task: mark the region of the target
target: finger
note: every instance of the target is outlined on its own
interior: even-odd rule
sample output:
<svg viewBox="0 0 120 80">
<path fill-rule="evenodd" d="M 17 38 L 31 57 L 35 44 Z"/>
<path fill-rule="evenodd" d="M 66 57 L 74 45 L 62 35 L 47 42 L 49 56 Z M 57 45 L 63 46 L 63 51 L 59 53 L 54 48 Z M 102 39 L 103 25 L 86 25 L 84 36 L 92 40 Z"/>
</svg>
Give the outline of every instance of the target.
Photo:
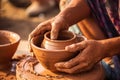
<svg viewBox="0 0 120 80">
<path fill-rule="evenodd" d="M 37 31 L 35 29 L 29 36 L 28 41 L 29 45 L 28 46 L 30 52 L 34 52 L 33 51 L 31 47 L 31 39 L 35 36 L 37 35 L 35 34 L 39 34 L 35 32 Z"/>
<path fill-rule="evenodd" d="M 32 38 L 29 34 L 28 43 L 28 47 L 30 52 L 34 52 L 33 51 L 31 47 L 31 38 Z"/>
<path fill-rule="evenodd" d="M 33 51 L 31 47 L 30 42 L 28 46 L 30 52 L 34 52 Z"/>
<path fill-rule="evenodd" d="M 53 22 L 52 24 L 51 35 L 51 39 L 55 40 L 56 39 L 57 39 L 59 31 L 59 26 L 58 28 L 59 24 L 58 26 L 56 22 Z"/>
<path fill-rule="evenodd" d="M 66 62 L 60 62 L 55 64 L 55 67 L 58 68 L 71 68 L 75 66 L 79 63 L 76 59 L 72 59 Z"/>
<path fill-rule="evenodd" d="M 59 67 L 55 68 L 59 71 L 63 72 L 70 73 L 70 74 L 83 72 L 87 71 L 91 69 L 91 67 L 90 67 L 84 63 L 81 64 L 81 63 L 71 68 L 57 68 Z"/>
<path fill-rule="evenodd" d="M 70 52 L 74 52 L 79 51 L 85 48 L 86 46 L 87 48 L 87 44 L 86 41 L 81 41 L 83 42 L 76 43 L 65 47 L 65 51 L 66 50 Z"/>
<path fill-rule="evenodd" d="M 48 30 L 52 29 L 51 28 L 50 22 L 49 21 L 45 21 L 47 22 L 44 22 L 38 25 L 30 34 L 28 38 L 29 46 L 30 52 L 32 52 L 31 45 L 30 47 L 30 42 L 32 38 L 41 34 L 42 34 Z"/>
<path fill-rule="evenodd" d="M 51 29 L 49 27 L 52 25 L 48 24 L 41 24 L 37 26 L 30 34 L 30 38 L 34 37 L 40 34 L 42 34 L 47 31 Z"/>
<path fill-rule="evenodd" d="M 46 31 L 51 29 L 51 23 L 52 19 L 48 20 L 39 24 L 30 34 L 29 37 L 29 39 L 37 35 L 44 33 Z"/>
<path fill-rule="evenodd" d="M 30 43 L 31 38 L 32 38 L 40 34 L 41 32 L 40 31 L 42 30 L 39 30 L 43 28 L 43 27 L 39 25 L 29 34 L 28 42 L 29 41 Z"/>
</svg>

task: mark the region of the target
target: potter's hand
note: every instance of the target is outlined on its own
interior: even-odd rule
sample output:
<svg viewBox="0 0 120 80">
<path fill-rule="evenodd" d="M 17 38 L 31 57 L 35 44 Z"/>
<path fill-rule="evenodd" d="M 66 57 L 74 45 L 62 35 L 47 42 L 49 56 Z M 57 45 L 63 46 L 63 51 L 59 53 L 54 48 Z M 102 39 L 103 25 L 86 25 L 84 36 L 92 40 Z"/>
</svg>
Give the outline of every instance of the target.
<svg viewBox="0 0 120 80">
<path fill-rule="evenodd" d="M 66 62 L 60 62 L 55 64 L 56 69 L 63 72 L 70 73 L 78 73 L 84 71 L 90 70 L 93 66 L 103 58 L 105 57 L 106 50 L 105 50 L 104 46 L 105 45 L 100 42 L 101 41 L 90 40 L 86 40 L 88 41 L 83 41 L 79 43 L 73 44 L 69 46 L 68 45 L 65 49 L 70 52 L 75 52 L 79 50 L 81 50 L 81 52 L 74 58 Z"/>
<path fill-rule="evenodd" d="M 46 31 L 50 31 L 51 30 L 51 39 L 57 39 L 57 37 L 60 30 L 68 29 L 68 27 L 66 21 L 64 20 L 64 18 L 62 18 L 62 16 L 56 16 L 55 18 L 53 18 L 47 21 L 41 23 L 30 33 L 28 41 L 29 41 L 29 44 L 32 37 L 34 37 L 45 33 Z M 33 51 L 30 49 L 30 51 Z M 30 47 L 31 48 L 31 47 Z"/>
</svg>

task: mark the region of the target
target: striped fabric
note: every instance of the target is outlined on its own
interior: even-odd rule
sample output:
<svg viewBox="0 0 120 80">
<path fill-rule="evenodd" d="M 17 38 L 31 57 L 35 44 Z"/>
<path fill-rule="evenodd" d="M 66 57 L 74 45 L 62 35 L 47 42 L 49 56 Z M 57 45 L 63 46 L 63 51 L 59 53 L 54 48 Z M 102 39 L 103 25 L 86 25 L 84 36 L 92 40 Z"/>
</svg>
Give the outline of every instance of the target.
<svg viewBox="0 0 120 80">
<path fill-rule="evenodd" d="M 120 15 L 119 11 L 120 13 L 119 9 L 120 5 L 119 2 L 120 4 L 119 0 L 87 0 L 88 3 L 92 11 L 93 15 L 95 15 L 95 16 L 98 21 L 101 28 L 108 38 L 110 38 L 115 37 L 120 35 L 120 16 L 118 15 Z M 118 55 L 117 55 L 112 58 L 115 66 L 114 69 L 114 70 L 116 74 L 116 77 L 115 75 L 113 80 L 120 80 L 120 56 Z M 110 78 L 112 75 L 111 73 L 111 75 Z M 114 76 L 114 73 L 113 74 Z"/>
</svg>

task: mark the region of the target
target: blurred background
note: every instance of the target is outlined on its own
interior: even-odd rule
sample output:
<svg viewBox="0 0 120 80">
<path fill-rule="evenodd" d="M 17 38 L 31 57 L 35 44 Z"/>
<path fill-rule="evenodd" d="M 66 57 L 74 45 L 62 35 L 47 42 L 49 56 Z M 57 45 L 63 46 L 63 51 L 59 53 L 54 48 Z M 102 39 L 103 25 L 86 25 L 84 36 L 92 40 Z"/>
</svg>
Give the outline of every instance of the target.
<svg viewBox="0 0 120 80">
<path fill-rule="evenodd" d="M 0 30 L 8 30 L 18 33 L 21 37 L 21 41 L 19 46 L 16 52 L 17 53 L 21 53 L 25 54 L 29 53 L 28 44 L 27 40 L 28 38 L 29 33 L 40 23 L 50 18 L 55 16 L 59 11 L 58 4 L 58 2 L 54 0 L 0 0 Z"/>
</svg>

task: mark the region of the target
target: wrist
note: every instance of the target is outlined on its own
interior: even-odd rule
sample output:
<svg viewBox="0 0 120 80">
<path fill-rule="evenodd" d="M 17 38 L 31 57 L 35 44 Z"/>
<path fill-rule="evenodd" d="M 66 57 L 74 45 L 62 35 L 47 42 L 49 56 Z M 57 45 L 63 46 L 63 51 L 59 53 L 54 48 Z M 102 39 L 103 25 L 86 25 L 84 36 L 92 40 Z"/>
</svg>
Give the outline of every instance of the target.
<svg viewBox="0 0 120 80">
<path fill-rule="evenodd" d="M 82 20 L 89 16 L 91 12 L 90 13 L 90 9 L 86 1 L 82 0 L 74 0 L 70 1 L 70 3 L 56 16 L 61 16 L 67 24 L 68 25 L 70 26 L 77 23 Z"/>
<path fill-rule="evenodd" d="M 113 38 L 102 40 L 99 41 L 104 45 L 104 48 L 106 57 L 112 57 L 112 56 L 120 54 L 120 45 L 119 47 L 120 43 L 120 37 L 115 37 L 117 38 Z"/>
<path fill-rule="evenodd" d="M 66 29 L 70 28 L 68 27 L 71 26 L 67 21 L 64 16 L 65 15 L 57 15 L 56 17 L 55 15 L 53 22 L 57 23 L 61 23 L 61 26 L 65 28 Z"/>
</svg>

